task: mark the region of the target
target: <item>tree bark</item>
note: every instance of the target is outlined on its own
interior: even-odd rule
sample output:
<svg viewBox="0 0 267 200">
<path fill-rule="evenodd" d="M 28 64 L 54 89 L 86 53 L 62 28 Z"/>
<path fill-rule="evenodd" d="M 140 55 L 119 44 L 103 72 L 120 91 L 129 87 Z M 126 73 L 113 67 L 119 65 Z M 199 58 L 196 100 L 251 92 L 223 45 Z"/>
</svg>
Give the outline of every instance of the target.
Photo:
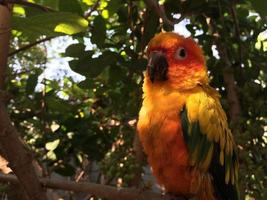
<svg viewBox="0 0 267 200">
<path fill-rule="evenodd" d="M 7 63 L 9 42 L 11 30 L 10 22 L 11 20 L 11 7 L 5 6 L 4 6 L 0 4 L 0 89 L 3 90 L 4 88 L 6 77 L 6 65 Z"/>
<path fill-rule="evenodd" d="M 46 200 L 46 196 L 44 191 L 40 183 L 32 165 L 32 157 L 29 151 L 27 151 L 22 142 L 19 138 L 19 134 L 13 125 L 6 109 L 6 103 L 3 97 L 0 96 L 0 145 L 4 155 L 7 160 L 9 161 L 10 167 L 17 176 L 23 188 L 28 196 L 29 200 Z M 4 94 L 7 66 L 7 60 L 9 47 L 9 43 L 11 31 L 11 14 L 12 12 L 11 5 L 0 5 L 0 70 L 0 95 Z"/>
<path fill-rule="evenodd" d="M 216 44 L 218 48 L 219 55 L 224 62 L 225 66 L 223 70 L 223 77 L 227 93 L 227 100 L 230 108 L 229 111 L 230 120 L 234 123 L 237 123 L 241 113 L 240 102 L 238 96 L 236 83 L 233 72 L 232 66 L 228 56 L 226 47 L 222 45 L 221 45 L 219 41 L 217 41 Z"/>
<path fill-rule="evenodd" d="M 28 196 L 23 188 L 22 188 L 20 183 L 19 182 L 17 183 L 11 183 L 9 184 L 6 192 L 7 194 L 7 199 L 10 200 L 29 200 Z"/>
</svg>

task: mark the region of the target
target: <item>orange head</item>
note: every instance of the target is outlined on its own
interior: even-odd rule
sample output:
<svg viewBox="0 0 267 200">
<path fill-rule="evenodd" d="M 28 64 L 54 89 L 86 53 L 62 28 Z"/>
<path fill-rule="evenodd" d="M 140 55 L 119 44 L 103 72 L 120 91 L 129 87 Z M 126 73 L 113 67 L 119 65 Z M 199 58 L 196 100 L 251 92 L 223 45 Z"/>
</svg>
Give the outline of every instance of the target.
<svg viewBox="0 0 267 200">
<path fill-rule="evenodd" d="M 208 79 L 207 72 L 205 64 L 205 59 L 201 49 L 198 45 L 193 39 L 184 37 L 172 32 L 168 32 L 166 33 L 159 33 L 149 42 L 147 51 L 148 61 L 148 65 L 147 69 L 146 78 L 152 84 L 168 85 L 172 88 L 179 89 L 189 89 L 194 87 L 198 84 L 208 84 Z"/>
</svg>

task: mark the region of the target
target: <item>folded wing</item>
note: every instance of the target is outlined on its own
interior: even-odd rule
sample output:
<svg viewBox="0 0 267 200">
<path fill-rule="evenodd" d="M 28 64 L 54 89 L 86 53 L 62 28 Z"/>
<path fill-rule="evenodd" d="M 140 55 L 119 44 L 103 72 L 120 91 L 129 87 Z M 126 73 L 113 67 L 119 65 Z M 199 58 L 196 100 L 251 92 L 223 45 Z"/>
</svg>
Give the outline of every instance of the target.
<svg viewBox="0 0 267 200">
<path fill-rule="evenodd" d="M 228 127 L 227 118 L 223 110 L 219 100 L 219 96 L 217 92 L 208 86 L 204 86 L 198 91 L 189 96 L 185 106 L 181 113 L 181 118 L 184 137 L 189 151 L 191 165 L 196 167 L 205 173 L 209 173 L 212 175 L 214 187 L 217 194 L 220 198 L 232 200 L 239 199 L 238 188 L 238 164 L 236 146 L 231 132 Z"/>
</svg>

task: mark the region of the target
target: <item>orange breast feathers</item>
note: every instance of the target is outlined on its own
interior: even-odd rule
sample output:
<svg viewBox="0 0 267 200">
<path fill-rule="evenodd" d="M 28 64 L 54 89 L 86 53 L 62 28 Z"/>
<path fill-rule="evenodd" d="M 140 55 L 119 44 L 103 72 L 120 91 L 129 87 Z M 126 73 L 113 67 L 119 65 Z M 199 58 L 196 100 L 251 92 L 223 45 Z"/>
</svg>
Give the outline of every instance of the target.
<svg viewBox="0 0 267 200">
<path fill-rule="evenodd" d="M 171 192 L 191 196 L 194 192 L 196 190 L 199 176 L 198 176 L 197 171 L 192 171 L 190 168 L 188 158 L 188 151 L 182 134 L 182 130 L 179 116 L 179 112 L 183 106 L 185 102 L 186 95 L 182 95 L 178 92 L 170 92 L 158 85 L 157 84 L 152 86 L 147 75 L 145 75 L 144 90 L 146 91 L 142 107 L 139 114 L 138 129 L 139 136 L 144 148 L 144 150 L 148 157 L 148 161 L 152 168 L 153 175 L 155 176 L 159 184 L 165 187 L 168 192 Z"/>
<path fill-rule="evenodd" d="M 143 104 L 139 114 L 139 118 L 137 126 L 140 139 L 148 158 L 149 163 L 152 168 L 152 173 L 156 178 L 158 183 L 168 192 L 185 196 L 189 198 L 197 194 L 201 195 L 197 197 L 201 200 L 215 200 L 213 193 L 213 189 L 210 177 L 196 169 L 190 164 L 188 150 L 184 139 L 181 125 L 181 121 L 179 113 L 185 104 L 187 98 L 190 93 L 185 92 L 181 93 L 177 91 L 171 91 L 167 88 L 163 88 L 161 84 L 154 84 L 152 85 L 146 72 L 144 81 L 143 90 L 145 90 Z"/>
</svg>

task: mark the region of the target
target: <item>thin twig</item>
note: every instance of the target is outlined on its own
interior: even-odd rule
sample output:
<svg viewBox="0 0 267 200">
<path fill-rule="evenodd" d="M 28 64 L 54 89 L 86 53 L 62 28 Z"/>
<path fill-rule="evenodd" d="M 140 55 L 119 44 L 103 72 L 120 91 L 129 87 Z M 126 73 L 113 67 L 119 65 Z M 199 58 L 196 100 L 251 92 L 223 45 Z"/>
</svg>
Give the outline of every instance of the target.
<svg viewBox="0 0 267 200">
<path fill-rule="evenodd" d="M 79 174 L 75 180 L 75 182 L 79 182 L 85 173 L 85 171 L 83 169 Z"/>
<path fill-rule="evenodd" d="M 43 39 L 42 39 L 29 44 L 22 47 L 9 53 L 8 56 L 9 57 L 10 57 L 20 52 L 28 49 L 36 45 L 41 43 L 52 39 L 56 37 L 48 37 Z"/>
<path fill-rule="evenodd" d="M 176 23 L 172 21 L 167 18 L 165 11 L 163 6 L 158 4 L 158 2 L 154 0 L 144 0 L 147 5 L 148 6 L 162 19 L 164 24 L 173 28 L 175 24 Z"/>
<path fill-rule="evenodd" d="M 15 4 L 22 5 L 35 8 L 41 10 L 45 12 L 51 12 L 55 11 L 55 10 L 49 7 L 44 6 L 39 4 L 34 3 L 22 0 L 4 0 L 4 3 L 9 4 Z"/>
<path fill-rule="evenodd" d="M 165 10 L 163 5 L 159 5 L 157 1 L 153 0 L 144 0 L 148 7 L 154 11 L 162 20 L 164 24 L 173 28 L 174 28 L 174 25 L 179 23 L 186 18 L 184 17 L 186 16 L 182 15 L 177 19 L 174 19 L 170 20 L 166 15 Z"/>
<path fill-rule="evenodd" d="M 100 3 L 100 0 L 97 0 L 90 10 L 89 9 L 86 13 L 85 11 L 84 18 L 87 19 L 90 15 L 91 17 L 92 12 L 96 10 Z"/>
</svg>

